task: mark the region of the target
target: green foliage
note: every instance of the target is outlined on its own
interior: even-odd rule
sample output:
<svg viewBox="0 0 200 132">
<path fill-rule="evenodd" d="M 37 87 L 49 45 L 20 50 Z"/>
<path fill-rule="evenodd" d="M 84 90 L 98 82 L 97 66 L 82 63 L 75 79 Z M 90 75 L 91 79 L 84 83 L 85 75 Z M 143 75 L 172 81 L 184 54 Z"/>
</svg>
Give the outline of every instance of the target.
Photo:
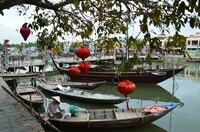
<svg viewBox="0 0 200 132">
<path fill-rule="evenodd" d="M 128 42 L 126 42 L 128 47 L 133 49 L 133 54 L 137 55 L 144 46 L 150 48 L 147 58 L 150 58 L 150 53 L 154 51 L 161 52 L 161 43 L 158 37 L 154 37 L 160 34 L 164 34 L 169 37 L 170 30 L 170 26 L 177 31 L 167 43 L 167 47 L 180 47 L 183 51 L 185 47 L 185 37 L 180 34 L 181 28 L 188 24 L 192 28 L 200 28 L 200 22 L 199 18 L 200 14 L 200 2 L 196 0 L 188 0 L 190 1 L 178 0 L 171 1 L 167 0 L 147 0 L 135 1 L 129 0 L 125 1 L 117 0 L 93 0 L 89 1 L 87 0 L 61 1 L 52 3 L 47 0 L 38 2 L 26 0 L 13 2 L 8 0 L 6 0 L 6 4 L 2 3 L 0 10 L 3 16 L 3 10 L 19 4 L 22 9 L 18 8 L 21 15 L 26 15 L 26 11 L 30 8 L 26 4 L 35 5 L 35 12 L 29 17 L 33 18 L 33 22 L 29 23 L 29 27 L 38 32 L 38 44 L 41 44 L 42 49 L 59 48 L 58 52 L 61 52 L 62 47 L 58 40 L 64 39 L 65 35 L 73 34 L 73 35 L 81 37 L 83 39 L 89 39 L 94 36 L 103 43 L 106 48 L 110 51 L 118 45 L 121 45 L 119 39 L 115 36 L 118 35 L 127 36 L 128 24 L 139 23 L 138 29 L 140 30 L 139 34 L 135 34 L 131 36 L 122 38 Z M 144 43 L 137 42 L 137 37 L 140 33 L 142 34 Z M 149 59 L 147 59 L 147 63 L 151 63 Z M 134 61 L 138 61 L 136 56 Z"/>
<path fill-rule="evenodd" d="M 4 14 L 3 11 L 0 11 L 0 13 L 3 17 Z"/>
<path fill-rule="evenodd" d="M 146 58 L 146 60 L 147 64 L 152 65 L 151 55 L 150 56 L 149 52 Z"/>
</svg>

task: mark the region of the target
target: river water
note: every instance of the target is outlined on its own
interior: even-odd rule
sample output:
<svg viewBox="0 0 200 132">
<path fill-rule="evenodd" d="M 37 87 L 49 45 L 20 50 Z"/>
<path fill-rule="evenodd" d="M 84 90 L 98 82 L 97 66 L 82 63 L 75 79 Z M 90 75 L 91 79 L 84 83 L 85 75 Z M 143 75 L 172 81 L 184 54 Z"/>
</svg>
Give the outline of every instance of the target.
<svg viewBox="0 0 200 132">
<path fill-rule="evenodd" d="M 144 86 L 136 86 L 135 92 L 130 95 L 129 106 L 134 108 L 143 106 L 162 105 L 168 104 L 172 102 L 179 102 L 180 106 L 175 109 L 170 113 L 156 121 L 150 124 L 138 126 L 131 128 L 125 128 L 114 130 L 108 130 L 110 132 L 114 131 L 117 132 L 159 132 L 190 132 L 188 131 L 196 132 L 200 132 L 200 114 L 199 116 L 200 110 L 200 63 L 187 63 L 187 66 L 184 71 L 180 73 L 173 78 L 171 78 L 163 82 L 156 85 Z M 87 103 L 79 101 L 72 100 L 61 98 L 62 103 L 61 107 L 67 110 L 70 105 L 74 105 L 80 107 L 80 109 L 91 109 L 112 108 L 126 108 L 126 101 L 120 104 L 114 105 L 108 105 Z M 113 94 L 120 95 L 117 89 L 117 85 L 103 85 L 94 90 Z M 56 80 L 60 80 L 64 81 L 69 78 L 65 75 L 60 75 L 55 73 L 51 74 L 46 74 L 47 78 Z M 52 95 L 45 93 L 46 97 L 50 101 Z M 107 130 L 102 130 L 105 132 Z"/>
</svg>

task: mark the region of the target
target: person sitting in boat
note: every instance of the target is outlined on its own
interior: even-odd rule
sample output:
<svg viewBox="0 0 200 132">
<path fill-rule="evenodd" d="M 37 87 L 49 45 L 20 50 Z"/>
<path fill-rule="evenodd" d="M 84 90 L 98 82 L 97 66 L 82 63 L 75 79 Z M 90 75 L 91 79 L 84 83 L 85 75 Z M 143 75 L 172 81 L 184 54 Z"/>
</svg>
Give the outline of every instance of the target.
<svg viewBox="0 0 200 132">
<path fill-rule="evenodd" d="M 59 96 L 54 96 L 52 97 L 53 101 L 50 103 L 49 103 L 47 111 L 48 111 L 48 115 L 51 117 L 59 117 L 57 118 L 61 117 L 60 118 L 62 117 L 62 113 L 65 113 L 65 110 L 63 109 L 61 109 L 60 104 L 61 103 L 60 98 Z M 59 113 L 58 111 L 59 109 Z"/>
<path fill-rule="evenodd" d="M 41 69 L 38 74 L 38 76 L 41 81 L 45 81 L 45 74 L 42 69 Z"/>
</svg>

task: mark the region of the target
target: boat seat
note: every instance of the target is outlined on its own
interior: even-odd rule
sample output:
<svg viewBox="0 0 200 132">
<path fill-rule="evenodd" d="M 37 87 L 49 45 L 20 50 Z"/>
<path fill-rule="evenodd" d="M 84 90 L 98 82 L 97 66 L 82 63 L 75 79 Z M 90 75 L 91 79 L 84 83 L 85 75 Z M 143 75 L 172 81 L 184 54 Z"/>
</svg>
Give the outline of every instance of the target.
<svg viewBox="0 0 200 132">
<path fill-rule="evenodd" d="M 37 91 L 36 90 L 32 88 L 20 88 L 22 89 L 18 89 L 18 93 L 23 94 L 33 93 Z"/>
<path fill-rule="evenodd" d="M 106 120 L 115 119 L 116 118 L 113 111 L 111 110 L 91 110 L 90 113 L 90 120 L 97 120 L 101 119 Z"/>
<path fill-rule="evenodd" d="M 44 99 L 40 96 L 35 95 L 31 95 L 31 99 L 34 100 L 41 100 Z M 22 97 L 25 99 L 29 100 L 30 99 L 30 95 L 23 95 Z"/>
<path fill-rule="evenodd" d="M 117 119 L 123 119 L 136 118 L 138 117 L 138 114 L 135 112 L 131 110 L 127 111 L 129 110 L 125 111 L 114 111 L 116 118 Z"/>
</svg>

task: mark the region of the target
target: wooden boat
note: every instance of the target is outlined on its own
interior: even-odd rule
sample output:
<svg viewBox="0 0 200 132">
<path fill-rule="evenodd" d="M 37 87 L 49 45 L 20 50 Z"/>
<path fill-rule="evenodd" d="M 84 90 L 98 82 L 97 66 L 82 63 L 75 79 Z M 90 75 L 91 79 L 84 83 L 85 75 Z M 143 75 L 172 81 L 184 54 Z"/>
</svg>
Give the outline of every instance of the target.
<svg viewBox="0 0 200 132">
<path fill-rule="evenodd" d="M 21 84 L 19 84 L 16 88 L 16 95 L 27 104 L 30 105 L 36 106 L 37 105 L 42 105 L 44 103 L 45 97 L 43 93 L 37 88 L 31 85 Z"/>
<path fill-rule="evenodd" d="M 39 88 L 46 91 L 46 92 L 50 92 L 52 94 L 62 96 L 68 98 L 84 101 L 95 103 L 113 104 L 116 104 L 121 103 L 127 100 L 129 98 L 118 96 L 116 96 L 111 94 L 107 94 L 99 92 L 92 91 L 90 90 L 86 90 L 75 88 L 71 88 L 62 86 L 61 88 L 57 88 L 59 87 L 55 85 L 45 84 L 41 84 L 37 86 Z"/>
<path fill-rule="evenodd" d="M 66 118 L 64 114 L 63 117 L 59 118 L 53 117 L 55 118 L 49 118 L 49 121 L 56 126 L 61 129 L 66 130 L 70 128 L 77 129 L 94 129 L 96 130 L 101 129 L 112 128 L 130 127 L 150 123 L 157 120 L 165 115 L 170 112 L 180 104 L 177 103 L 173 103 L 175 104 L 170 104 L 163 106 L 155 106 L 140 108 L 130 108 L 129 110 L 120 108 L 114 109 L 105 109 L 85 110 L 81 110 L 79 111 L 79 115 L 74 117 L 72 115 L 71 119 L 70 117 Z"/>
<path fill-rule="evenodd" d="M 127 72 L 123 73 L 119 76 L 118 77 L 115 70 L 99 68 L 93 68 L 88 71 L 86 75 L 82 73 L 77 76 L 71 76 L 69 73 L 69 69 L 63 68 L 65 67 L 61 67 L 54 61 L 53 57 L 52 60 L 54 64 L 57 69 L 61 74 L 65 74 L 69 76 L 72 80 L 85 81 L 85 79 L 90 82 L 95 81 L 102 81 L 106 80 L 107 83 L 111 83 L 118 84 L 119 82 L 124 80 L 127 79 L 135 83 L 136 84 L 156 84 L 166 80 L 182 71 L 187 66 L 183 66 L 182 68 L 175 69 L 171 69 L 153 70 L 152 69 L 141 71 L 134 70 Z"/>
<path fill-rule="evenodd" d="M 82 89 L 88 90 L 92 90 L 99 87 L 100 86 L 106 83 L 106 81 L 96 82 L 87 82 L 89 83 L 83 82 L 64 82 L 56 81 L 44 80 L 46 81 L 41 80 L 38 78 L 37 80 L 40 82 L 49 84 L 53 85 L 57 85 L 60 84 L 66 87 L 68 86 L 77 88 Z"/>
</svg>

